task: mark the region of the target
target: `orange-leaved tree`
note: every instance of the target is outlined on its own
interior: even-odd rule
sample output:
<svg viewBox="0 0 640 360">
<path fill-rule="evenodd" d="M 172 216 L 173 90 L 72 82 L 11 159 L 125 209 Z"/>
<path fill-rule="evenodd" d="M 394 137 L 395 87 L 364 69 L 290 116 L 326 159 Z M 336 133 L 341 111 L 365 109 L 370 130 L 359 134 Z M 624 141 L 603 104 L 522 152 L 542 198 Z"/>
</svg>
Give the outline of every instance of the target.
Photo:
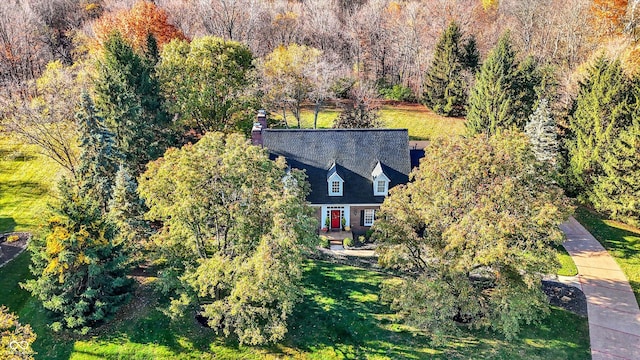
<svg viewBox="0 0 640 360">
<path fill-rule="evenodd" d="M 153 35 L 160 49 L 167 43 L 174 39 L 187 40 L 186 36 L 176 27 L 169 22 L 167 12 L 162 9 L 157 7 L 153 2 L 144 0 L 137 2 L 130 10 L 123 10 L 113 13 L 108 13 L 104 15 L 95 22 L 93 27 L 98 47 L 101 48 L 109 37 L 115 31 L 119 31 L 129 44 L 137 51 L 142 51 L 146 50 L 149 34 Z"/>
<path fill-rule="evenodd" d="M 626 13 L 628 5 L 628 0 L 593 0 L 590 10 L 594 27 L 600 34 L 608 36 L 620 34 L 624 28 Z"/>
</svg>

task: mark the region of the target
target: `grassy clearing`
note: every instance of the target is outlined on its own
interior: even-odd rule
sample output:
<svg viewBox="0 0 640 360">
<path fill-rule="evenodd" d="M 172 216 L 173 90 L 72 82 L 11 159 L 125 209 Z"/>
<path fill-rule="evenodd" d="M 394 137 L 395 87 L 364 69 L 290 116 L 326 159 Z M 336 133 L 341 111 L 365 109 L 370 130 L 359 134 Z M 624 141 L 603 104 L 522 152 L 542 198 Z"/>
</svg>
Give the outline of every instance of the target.
<svg viewBox="0 0 640 360">
<path fill-rule="evenodd" d="M 3 289 L 18 290 L 2 300 L 14 311 L 18 312 L 23 322 L 31 323 L 38 335 L 35 347 L 39 359 L 194 359 L 198 358 L 259 359 L 293 358 L 300 359 L 476 359 L 590 359 L 587 320 L 562 310 L 552 309 L 551 315 L 541 324 L 526 326 L 519 339 L 507 341 L 490 332 L 464 331 L 462 336 L 450 338 L 445 345 L 433 347 L 421 332 L 398 323 L 396 315 L 378 299 L 379 286 L 387 276 L 357 268 L 321 262 L 309 262 L 305 267 L 305 290 L 303 302 L 298 305 L 291 321 L 292 326 L 284 344 L 267 347 L 248 347 L 216 338 L 212 331 L 199 325 L 191 316 L 172 322 L 157 309 L 164 301 L 154 294 L 148 282 L 140 286 L 134 300 L 123 309 L 116 320 L 87 337 L 62 336 L 51 332 L 45 325 L 47 319 L 38 303 L 17 287 L 17 282 L 27 276 L 28 255 L 24 254 L 6 268 L 0 269 L 0 284 Z"/>
<path fill-rule="evenodd" d="M 38 154 L 36 147 L 21 144 L 9 137 L 0 137 L 0 232 L 35 230 L 41 223 L 41 217 L 46 214 L 47 204 L 50 200 L 51 191 L 55 186 L 60 167 L 54 162 Z"/>
<path fill-rule="evenodd" d="M 579 207 L 574 216 L 608 251 L 610 255 L 614 257 L 624 273 L 625 273 L 634 292 L 637 300 L 640 304 L 640 230 L 618 222 L 604 219 L 600 216 L 584 208 Z"/>
<path fill-rule="evenodd" d="M 464 134 L 464 119 L 460 118 L 448 118 L 437 115 L 424 106 L 417 104 L 404 104 L 402 105 L 384 105 L 380 111 L 380 118 L 384 127 L 391 128 L 407 128 L 411 139 L 414 140 L 429 140 L 440 136 L 459 135 Z M 318 122 L 318 128 L 331 128 L 334 120 L 340 115 L 340 109 L 336 107 L 326 107 L 319 113 Z M 306 108 L 302 110 L 301 121 L 301 128 L 313 128 L 313 108 Z M 287 121 L 290 127 L 297 127 L 297 122 L 291 113 L 287 113 Z M 270 115 L 276 120 L 282 120 L 282 115 L 274 113 Z"/>
</svg>

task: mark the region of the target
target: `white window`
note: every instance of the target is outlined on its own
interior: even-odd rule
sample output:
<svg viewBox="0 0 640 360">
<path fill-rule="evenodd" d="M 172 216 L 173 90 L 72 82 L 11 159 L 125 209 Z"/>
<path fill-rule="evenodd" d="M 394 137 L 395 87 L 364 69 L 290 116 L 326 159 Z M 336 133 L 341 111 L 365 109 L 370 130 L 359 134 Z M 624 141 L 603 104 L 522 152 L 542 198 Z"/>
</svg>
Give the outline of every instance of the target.
<svg viewBox="0 0 640 360">
<path fill-rule="evenodd" d="M 377 181 L 377 186 L 376 193 L 386 193 L 386 181 L 382 180 L 378 180 L 380 181 Z"/>
<path fill-rule="evenodd" d="M 364 212 L 364 218 L 363 222 L 365 226 L 372 226 L 374 222 L 375 214 L 375 210 L 373 209 L 365 209 Z"/>
<path fill-rule="evenodd" d="M 340 182 L 338 181 L 332 181 L 331 184 L 331 193 L 340 193 Z"/>
</svg>

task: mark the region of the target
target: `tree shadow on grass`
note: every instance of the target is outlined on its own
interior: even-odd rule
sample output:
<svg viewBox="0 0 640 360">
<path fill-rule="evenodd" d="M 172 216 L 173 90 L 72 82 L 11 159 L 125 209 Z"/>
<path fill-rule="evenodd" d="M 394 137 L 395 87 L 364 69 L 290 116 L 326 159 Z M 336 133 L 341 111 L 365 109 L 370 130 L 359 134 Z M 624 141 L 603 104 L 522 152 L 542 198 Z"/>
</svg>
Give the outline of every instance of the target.
<svg viewBox="0 0 640 360">
<path fill-rule="evenodd" d="M 587 230 L 610 251 L 617 257 L 628 259 L 637 258 L 640 266 L 640 234 L 607 224 L 600 216 L 584 208 L 580 207 L 576 209 L 576 217 Z"/>
<path fill-rule="evenodd" d="M 396 323 L 396 317 L 387 305 L 381 303 L 378 298 L 379 284 L 386 276 L 361 269 L 316 261 L 306 266 L 304 300 L 296 309 L 292 317 L 286 344 L 305 352 L 322 354 L 327 357 L 340 358 L 363 358 L 367 357 L 399 359 L 411 359 L 494 358 L 538 358 L 536 346 L 540 347 L 540 359 L 553 358 L 585 359 L 589 357 L 588 334 L 585 320 L 559 309 L 553 309 L 551 316 L 539 326 L 525 326 L 523 339 L 509 342 L 492 332 L 463 330 L 461 336 L 447 338 L 446 344 L 435 347 L 430 345 L 430 340 L 424 333 Z M 568 318 L 582 324 L 577 334 L 561 334 Z M 576 338 L 587 343 L 574 344 Z M 523 352 L 511 357 L 510 352 Z M 527 346 L 526 341 L 539 345 Z"/>
<path fill-rule="evenodd" d="M 12 217 L 0 217 L 0 233 L 5 233 L 12 232 L 14 231 L 17 224 L 14 218 Z"/>
<path fill-rule="evenodd" d="M 14 198 L 18 201 L 23 201 L 26 199 L 38 199 L 47 194 L 48 194 L 49 190 L 42 184 L 38 182 L 28 181 L 21 181 L 14 180 L 10 181 L 4 181 L 0 183 L 0 194 L 12 194 L 12 198 Z"/>
</svg>

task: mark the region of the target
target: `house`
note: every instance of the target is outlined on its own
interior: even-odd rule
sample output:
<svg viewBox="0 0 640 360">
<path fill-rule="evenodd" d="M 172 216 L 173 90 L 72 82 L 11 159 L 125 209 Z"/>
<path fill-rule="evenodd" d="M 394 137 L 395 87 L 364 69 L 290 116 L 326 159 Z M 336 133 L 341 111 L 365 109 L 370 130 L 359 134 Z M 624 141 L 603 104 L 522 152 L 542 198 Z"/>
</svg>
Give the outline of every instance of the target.
<svg viewBox="0 0 640 360">
<path fill-rule="evenodd" d="M 307 200 L 316 210 L 316 215 L 322 228 L 326 227 L 330 230 L 337 230 L 348 225 L 355 234 L 363 233 L 375 222 L 375 213 L 388 194 L 389 190 L 399 184 L 407 183 L 410 166 L 408 131 L 404 129 L 267 129 L 266 115 L 262 110 L 252 131 L 252 143 L 266 147 L 273 158 L 283 155 L 290 167 L 306 171 L 311 188 Z"/>
</svg>

